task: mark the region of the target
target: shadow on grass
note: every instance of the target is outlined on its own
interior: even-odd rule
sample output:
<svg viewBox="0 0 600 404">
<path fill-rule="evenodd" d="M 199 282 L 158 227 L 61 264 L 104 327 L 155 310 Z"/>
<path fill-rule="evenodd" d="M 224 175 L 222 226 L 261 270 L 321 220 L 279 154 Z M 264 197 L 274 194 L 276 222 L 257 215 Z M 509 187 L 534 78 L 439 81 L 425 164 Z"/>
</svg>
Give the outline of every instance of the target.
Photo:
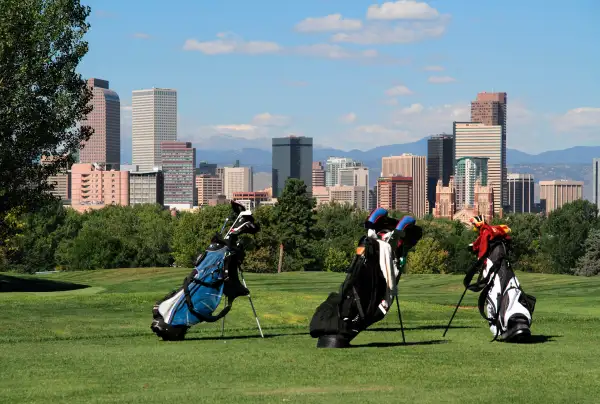
<svg viewBox="0 0 600 404">
<path fill-rule="evenodd" d="M 420 346 L 442 344 L 449 342 L 446 340 L 432 340 L 428 341 L 406 342 L 407 343 L 399 342 L 375 342 L 366 344 L 358 345 L 351 345 L 350 348 L 365 348 L 374 347 L 381 348 L 386 347 L 409 346 Z"/>
<path fill-rule="evenodd" d="M 505 341 L 505 343 L 512 344 L 538 344 L 550 342 L 555 342 L 554 338 L 558 338 L 562 336 L 554 336 L 540 335 L 542 334 L 536 335 L 535 334 L 519 340 L 511 341 Z"/>
<path fill-rule="evenodd" d="M 443 330 L 447 327 L 444 325 L 424 325 L 426 326 L 405 327 L 404 329 L 405 331 L 410 330 Z M 401 327 L 379 327 L 377 328 L 369 328 L 365 331 L 401 331 Z M 450 329 L 472 329 L 478 327 L 468 326 L 451 326 Z"/>
<path fill-rule="evenodd" d="M 262 339 L 261 335 L 257 333 L 256 335 L 236 335 L 228 336 L 227 333 L 224 337 L 218 336 L 194 337 L 186 337 L 184 341 L 193 341 L 230 340 L 260 339 Z M 299 332 L 297 333 L 264 334 L 264 339 L 270 338 L 292 336 L 309 335 L 309 332 Z"/>
<path fill-rule="evenodd" d="M 36 278 L 21 278 L 12 276 L 0 275 L 0 292 L 52 292 L 69 291 L 87 288 L 90 286 L 86 285 Z"/>
</svg>

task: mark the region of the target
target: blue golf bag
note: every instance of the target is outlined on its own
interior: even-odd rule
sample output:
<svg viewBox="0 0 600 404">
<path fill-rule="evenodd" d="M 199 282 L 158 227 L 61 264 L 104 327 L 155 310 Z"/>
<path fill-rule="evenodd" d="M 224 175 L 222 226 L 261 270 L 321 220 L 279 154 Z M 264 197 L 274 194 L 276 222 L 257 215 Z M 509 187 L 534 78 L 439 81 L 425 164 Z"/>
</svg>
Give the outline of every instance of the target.
<svg viewBox="0 0 600 404">
<path fill-rule="evenodd" d="M 364 225 L 368 233 L 359 240 L 355 255 L 347 271 L 347 275 L 338 292 L 332 292 L 316 310 L 310 322 L 310 335 L 314 338 L 318 338 L 317 348 L 342 348 L 350 346 L 350 341 L 371 325 L 383 319 L 388 312 L 394 300 L 397 302 L 397 285 L 409 251 L 422 238 L 422 230 L 411 216 L 406 216 L 399 220 L 388 216 L 388 211 L 380 207 L 371 213 Z"/>
<path fill-rule="evenodd" d="M 188 276 L 184 279 L 182 287 L 174 290 L 153 306 L 153 320 L 151 327 L 153 332 L 164 340 L 182 340 L 190 327 L 202 322 L 215 322 L 227 315 L 231 308 L 234 300 L 241 296 L 249 296 L 250 292 L 240 281 L 240 267 L 244 260 L 244 250 L 237 238 L 242 234 L 254 234 L 259 231 L 259 226 L 255 222 L 251 212 L 242 205 L 232 201 L 233 216 L 236 218 L 227 233 L 223 238 L 219 232 L 213 237 L 209 246 L 200 254 L 195 263 L 195 267 Z M 228 299 L 225 306 L 219 313 L 214 314 L 221 302 L 224 295 Z M 227 218 L 224 225 L 232 218 Z"/>
</svg>

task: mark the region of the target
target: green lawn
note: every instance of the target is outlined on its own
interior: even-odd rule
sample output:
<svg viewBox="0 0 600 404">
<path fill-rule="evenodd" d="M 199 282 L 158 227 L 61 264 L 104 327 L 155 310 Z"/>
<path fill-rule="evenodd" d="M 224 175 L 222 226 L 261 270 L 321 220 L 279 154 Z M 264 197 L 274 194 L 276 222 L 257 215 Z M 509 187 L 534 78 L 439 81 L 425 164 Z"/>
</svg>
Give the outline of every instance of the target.
<svg viewBox="0 0 600 404">
<path fill-rule="evenodd" d="M 532 330 L 538 343 L 519 345 L 491 342 L 492 335 L 475 308 L 477 295 L 469 291 L 445 339 L 441 334 L 462 291 L 462 276 L 404 276 L 400 283 L 401 303 L 408 345 L 402 345 L 396 310 L 353 341 L 355 348 L 343 350 L 315 349 L 316 341 L 308 335 L 308 324 L 316 307 L 340 284 L 344 275 L 327 273 L 287 273 L 276 275 L 245 274 L 267 339 L 260 339 L 247 298 L 238 298 L 226 321 L 226 339 L 220 339 L 220 323 L 193 326 L 183 342 L 162 342 L 150 331 L 152 304 L 181 283 L 188 270 L 166 269 L 131 269 L 52 274 L 16 279 L 0 274 L 0 290 L 25 284 L 25 290 L 45 290 L 44 281 L 59 281 L 88 286 L 80 289 L 50 292 L 0 292 L 0 403 L 245 403 L 475 403 L 597 403 L 600 398 L 600 279 L 550 275 L 518 274 L 525 290 L 538 298 Z"/>
</svg>

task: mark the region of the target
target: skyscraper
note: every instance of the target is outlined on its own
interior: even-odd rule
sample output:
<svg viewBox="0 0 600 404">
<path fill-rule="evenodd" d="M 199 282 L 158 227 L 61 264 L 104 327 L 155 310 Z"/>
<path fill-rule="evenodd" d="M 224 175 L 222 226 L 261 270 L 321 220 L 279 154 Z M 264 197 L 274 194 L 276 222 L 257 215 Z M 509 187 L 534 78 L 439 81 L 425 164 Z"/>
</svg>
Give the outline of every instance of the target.
<svg viewBox="0 0 600 404">
<path fill-rule="evenodd" d="M 244 192 L 247 193 L 253 191 L 253 172 L 252 167 L 243 167 L 235 166 L 233 167 L 224 167 L 223 180 L 223 192 L 228 200 L 232 200 L 234 193 Z"/>
<path fill-rule="evenodd" d="M 454 173 L 455 158 L 454 157 L 454 139 L 453 135 L 442 134 L 432 136 L 428 139 L 427 154 L 427 197 L 429 205 L 429 212 L 430 214 L 435 206 L 436 196 L 436 189 L 438 180 L 442 179 L 442 186 L 448 186 L 451 177 Z"/>
<path fill-rule="evenodd" d="M 164 141 L 160 144 L 162 166 L 164 178 L 164 204 L 168 206 L 179 205 L 190 208 L 194 206 L 197 198 L 195 183 L 196 150 L 190 142 Z"/>
<path fill-rule="evenodd" d="M 501 198 L 502 205 L 498 205 L 498 209 L 502 208 L 507 205 L 508 197 L 507 189 L 508 185 L 507 180 L 506 144 L 507 140 L 507 133 L 506 129 L 507 123 L 507 92 L 492 93 L 482 92 L 477 94 L 476 100 L 471 103 L 471 122 L 478 122 L 490 126 L 494 126 L 498 125 L 502 127 L 501 148 L 500 154 L 501 170 L 501 187 L 502 191 Z M 498 192 L 494 189 L 494 193 Z"/>
<path fill-rule="evenodd" d="M 339 185 L 339 170 L 350 167 L 359 167 L 363 165 L 361 163 L 356 161 L 351 158 L 343 157 L 329 157 L 326 162 L 326 181 L 325 185 L 329 187 Z"/>
<path fill-rule="evenodd" d="M 324 167 L 322 163 L 323 162 L 317 161 L 319 162 L 313 162 L 312 169 L 312 186 L 315 187 L 324 187 L 326 183 L 326 175 Z"/>
<path fill-rule="evenodd" d="M 413 201 L 413 185 L 414 183 L 413 178 L 409 177 L 393 176 L 388 176 L 384 177 L 379 177 L 377 184 L 377 206 L 390 210 L 395 210 L 406 213 L 414 214 Z"/>
<path fill-rule="evenodd" d="M 280 197 L 288 178 L 300 179 L 304 181 L 308 193 L 312 195 L 312 173 L 313 151 L 313 139 L 309 137 L 299 137 L 292 136 L 281 138 L 272 138 L 272 189 L 274 198 Z"/>
<path fill-rule="evenodd" d="M 411 190 L 412 200 L 411 206 L 412 210 L 410 212 L 418 218 L 425 216 L 428 212 L 427 189 L 427 174 L 426 157 L 413 155 L 408 153 L 405 153 L 400 156 L 382 157 L 382 177 L 408 177 L 412 179 L 412 186 Z M 378 183 L 378 188 L 382 185 Z"/>
<path fill-rule="evenodd" d="M 475 157 L 488 158 L 488 185 L 493 186 L 494 202 L 494 211 L 497 215 L 502 209 L 502 154 L 502 126 L 497 125 L 493 126 L 489 126 L 481 123 L 463 122 L 454 122 L 455 152 L 455 159 L 458 160 L 465 157 Z"/>
<path fill-rule="evenodd" d="M 351 167 L 343 168 L 338 171 L 338 182 L 335 186 L 341 186 L 360 187 L 364 188 L 364 199 L 361 203 L 362 205 L 362 209 L 367 209 L 369 205 L 369 169 L 366 167 L 358 166 L 356 167 Z"/>
<path fill-rule="evenodd" d="M 138 90 L 132 92 L 132 164 L 139 166 L 140 171 L 149 171 L 156 167 L 161 166 L 161 141 L 177 141 L 177 93 L 175 89 L 153 88 L 152 89 Z"/>
<path fill-rule="evenodd" d="M 508 187 L 508 205 L 511 213 L 533 213 L 534 197 L 534 178 L 533 174 L 524 174 L 512 173 L 507 175 Z"/>
<path fill-rule="evenodd" d="M 592 198 L 593 196 L 593 202 L 596 206 L 600 208 L 599 204 L 600 202 L 600 165 L 600 158 L 593 158 L 593 174 L 592 181 L 593 193 Z"/>
<path fill-rule="evenodd" d="M 109 169 L 114 169 L 118 170 L 120 166 L 120 100 L 118 94 L 114 91 L 109 89 L 109 82 L 98 78 L 91 78 L 87 80 L 88 87 L 92 88 L 93 97 L 91 101 L 93 109 L 82 123 L 93 128 L 95 132 L 87 141 L 83 142 L 83 149 L 80 150 L 79 157 L 79 163 L 98 163 Z"/>
<path fill-rule="evenodd" d="M 455 204 L 457 210 L 468 209 L 472 209 L 475 205 L 475 192 L 476 184 L 479 180 L 479 185 L 485 186 L 488 185 L 488 158 L 461 157 L 457 161 L 455 169 L 454 183 L 456 191 Z"/>
</svg>

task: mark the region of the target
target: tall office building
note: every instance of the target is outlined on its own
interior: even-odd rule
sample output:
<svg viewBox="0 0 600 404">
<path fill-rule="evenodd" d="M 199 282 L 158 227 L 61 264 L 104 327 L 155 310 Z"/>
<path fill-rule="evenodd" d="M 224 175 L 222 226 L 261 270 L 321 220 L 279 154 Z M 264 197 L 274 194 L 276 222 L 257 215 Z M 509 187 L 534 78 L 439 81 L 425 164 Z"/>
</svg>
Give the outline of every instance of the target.
<svg viewBox="0 0 600 404">
<path fill-rule="evenodd" d="M 553 180 L 549 181 L 540 181 L 540 201 L 543 206 L 545 202 L 546 212 L 547 214 L 563 206 L 563 205 L 583 198 L 583 181 L 559 180 Z"/>
<path fill-rule="evenodd" d="M 507 135 L 506 126 L 507 128 L 507 92 L 494 92 L 492 93 L 482 92 L 477 94 L 476 100 L 471 103 L 471 122 L 478 122 L 490 126 L 502 126 L 502 131 L 500 156 L 501 168 L 501 182 L 502 194 L 501 199 L 502 205 L 497 205 L 499 209 L 508 204 L 508 198 L 507 189 L 508 185 L 507 180 L 507 155 L 506 151 Z"/>
<path fill-rule="evenodd" d="M 313 139 L 309 137 L 299 137 L 292 136 L 281 138 L 272 138 L 272 190 L 274 199 L 280 197 L 285 187 L 286 181 L 290 178 L 300 179 L 304 181 L 308 193 L 312 194 Z"/>
<path fill-rule="evenodd" d="M 201 161 L 200 163 L 199 161 L 198 167 L 195 169 L 196 175 L 207 174 L 211 176 L 216 176 L 217 172 L 217 164 L 211 163 L 209 163 L 205 161 Z"/>
<path fill-rule="evenodd" d="M 533 174 L 526 174 L 512 173 L 507 175 L 508 187 L 508 205 L 511 213 L 532 213 L 534 204 L 534 187 L 535 187 Z"/>
<path fill-rule="evenodd" d="M 132 163 L 139 166 L 141 171 L 150 171 L 161 166 L 161 141 L 177 141 L 177 91 L 173 89 L 153 88 L 152 89 L 138 90 L 132 92 Z"/>
<path fill-rule="evenodd" d="M 358 167 L 362 166 L 362 163 L 356 161 L 351 158 L 341 157 L 329 157 L 326 162 L 326 181 L 325 185 L 329 187 L 339 185 L 339 172 L 341 169 L 353 167 Z"/>
<path fill-rule="evenodd" d="M 118 94 L 114 91 L 109 89 L 109 82 L 98 78 L 90 78 L 87 82 L 88 87 L 92 89 L 93 96 L 91 102 L 93 109 L 90 113 L 80 124 L 93 127 L 94 132 L 88 140 L 83 142 L 83 148 L 79 153 L 79 163 L 99 163 L 108 169 L 114 169 L 119 170 L 120 164 L 120 100 Z"/>
<path fill-rule="evenodd" d="M 369 169 L 366 167 L 359 166 L 357 167 L 349 167 L 340 169 L 338 173 L 338 184 L 335 186 L 341 186 L 360 187 L 364 188 L 364 199 L 361 203 L 362 209 L 367 209 L 369 205 Z"/>
<path fill-rule="evenodd" d="M 233 200 L 234 193 L 243 192 L 247 193 L 253 191 L 253 172 L 252 167 L 224 167 L 223 178 L 223 192 L 227 199 Z"/>
<path fill-rule="evenodd" d="M 129 205 L 144 204 L 164 204 L 164 179 L 163 172 L 159 170 L 148 171 L 144 172 L 134 170 L 129 172 Z"/>
<path fill-rule="evenodd" d="M 455 201 L 456 210 L 471 209 L 476 205 L 475 194 L 476 183 L 482 186 L 488 186 L 488 158 L 483 158 L 463 157 L 458 159 L 455 168 L 454 185 L 456 190 Z"/>
<path fill-rule="evenodd" d="M 413 155 L 408 153 L 405 153 L 400 156 L 382 157 L 382 177 L 408 177 L 412 178 L 412 211 L 409 211 L 418 218 L 425 216 L 429 212 L 428 208 L 427 193 L 427 174 L 426 157 Z"/>
<path fill-rule="evenodd" d="M 448 186 L 451 177 L 454 173 L 455 158 L 454 155 L 454 138 L 452 135 L 442 134 L 432 136 L 428 139 L 427 150 L 427 196 L 429 207 L 429 213 L 431 213 L 436 204 L 436 186 L 441 178 L 443 186 Z"/>
<path fill-rule="evenodd" d="M 208 206 L 210 201 L 210 200 L 218 198 L 216 197 L 223 194 L 223 182 L 221 178 L 207 174 L 201 174 L 196 176 L 196 182 L 198 206 Z"/>
<path fill-rule="evenodd" d="M 326 176 L 325 169 L 321 161 L 317 162 L 313 162 L 312 167 L 312 187 L 324 187 L 326 184 Z"/>
<path fill-rule="evenodd" d="M 377 182 L 377 206 L 390 210 L 396 210 L 401 212 L 413 214 L 414 209 L 413 208 L 413 186 L 414 182 L 412 177 L 388 176 L 390 177 L 380 177 Z"/>
<path fill-rule="evenodd" d="M 592 179 L 593 195 L 593 202 L 596 206 L 600 208 L 600 170 L 600 158 L 594 158 L 593 161 L 593 171 L 592 169 L 593 175 Z"/>
<path fill-rule="evenodd" d="M 454 122 L 455 152 L 455 158 L 456 160 L 466 157 L 477 157 L 488 158 L 488 183 L 493 187 L 494 201 L 494 213 L 497 214 L 501 212 L 502 206 L 502 201 L 507 199 L 503 198 L 502 160 L 503 127 L 499 125 L 489 126 L 482 123 L 464 122 Z"/>
<path fill-rule="evenodd" d="M 195 183 L 196 149 L 192 147 L 191 142 L 164 141 L 160 144 L 162 168 L 164 177 L 164 203 L 166 206 L 190 208 L 195 205 L 197 197 Z"/>
</svg>

